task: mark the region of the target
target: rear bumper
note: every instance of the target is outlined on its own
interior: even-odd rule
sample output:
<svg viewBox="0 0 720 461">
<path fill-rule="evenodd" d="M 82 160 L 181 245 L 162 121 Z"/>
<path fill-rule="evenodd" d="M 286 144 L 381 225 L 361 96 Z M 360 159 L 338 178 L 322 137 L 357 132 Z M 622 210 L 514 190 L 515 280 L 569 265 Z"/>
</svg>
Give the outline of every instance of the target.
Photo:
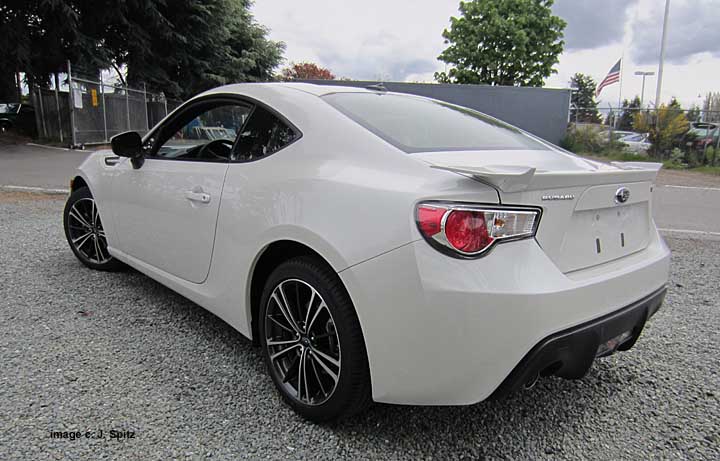
<svg viewBox="0 0 720 461">
<path fill-rule="evenodd" d="M 565 274 L 550 260 L 536 241 L 530 239 L 499 245 L 486 257 L 474 260 L 460 260 L 443 255 L 423 241 L 414 242 L 339 272 L 356 308 L 367 348 L 374 401 L 389 403 L 427 405 L 460 405 L 477 403 L 491 396 L 537 346 L 546 340 L 597 322 L 662 290 L 668 279 L 670 253 L 657 232 L 653 232 L 647 248 L 631 255 L 591 268 Z M 595 339 L 588 339 L 587 354 L 595 354 L 597 350 Z M 585 373 L 585 362 L 578 369 L 574 374 Z M 621 322 L 633 323 L 634 314 Z M 598 342 L 606 335 L 600 332 Z"/>
<path fill-rule="evenodd" d="M 554 375 L 570 379 L 578 379 L 586 374 L 596 357 L 600 356 L 598 352 L 601 345 L 627 332 L 631 334 L 617 346 L 617 350 L 624 351 L 632 347 L 640 335 L 647 320 L 655 314 L 662 304 L 666 291 L 665 286 L 644 298 L 624 308 L 612 313 L 552 335 L 539 342 L 521 361 L 493 394 L 491 398 L 503 397 L 534 381 L 538 375 Z"/>
</svg>

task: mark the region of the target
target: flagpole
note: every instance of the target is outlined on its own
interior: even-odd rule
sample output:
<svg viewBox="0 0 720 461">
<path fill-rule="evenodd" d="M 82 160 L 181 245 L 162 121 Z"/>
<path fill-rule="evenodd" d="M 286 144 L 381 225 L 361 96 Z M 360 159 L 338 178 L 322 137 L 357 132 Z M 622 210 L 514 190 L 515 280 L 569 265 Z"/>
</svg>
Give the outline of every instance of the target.
<svg viewBox="0 0 720 461">
<path fill-rule="evenodd" d="M 624 61 L 624 51 L 625 49 L 623 44 L 623 51 L 621 56 L 620 67 L 619 89 L 618 100 L 618 113 L 615 118 L 617 122 L 616 121 L 616 126 L 619 127 L 619 123 L 620 113 L 622 106 L 622 90 Z"/>
</svg>

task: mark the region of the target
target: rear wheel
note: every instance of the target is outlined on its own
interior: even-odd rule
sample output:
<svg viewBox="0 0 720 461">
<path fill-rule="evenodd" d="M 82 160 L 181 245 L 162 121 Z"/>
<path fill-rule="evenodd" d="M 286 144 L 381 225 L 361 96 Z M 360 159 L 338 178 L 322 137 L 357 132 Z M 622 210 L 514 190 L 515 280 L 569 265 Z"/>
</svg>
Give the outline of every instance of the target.
<svg viewBox="0 0 720 461">
<path fill-rule="evenodd" d="M 116 271 L 124 269 L 124 264 L 112 257 L 108 251 L 106 235 L 95 200 L 87 187 L 83 187 L 73 192 L 67 200 L 64 211 L 64 228 L 67 241 L 76 257 L 85 265 L 93 269 L 107 271 Z"/>
<path fill-rule="evenodd" d="M 260 340 L 268 370 L 283 399 L 301 416 L 316 422 L 340 419 L 363 411 L 372 402 L 367 358 L 362 334 L 355 310 L 337 274 L 320 261 L 309 257 L 299 257 L 281 264 L 268 278 L 262 295 L 259 320 Z"/>
</svg>

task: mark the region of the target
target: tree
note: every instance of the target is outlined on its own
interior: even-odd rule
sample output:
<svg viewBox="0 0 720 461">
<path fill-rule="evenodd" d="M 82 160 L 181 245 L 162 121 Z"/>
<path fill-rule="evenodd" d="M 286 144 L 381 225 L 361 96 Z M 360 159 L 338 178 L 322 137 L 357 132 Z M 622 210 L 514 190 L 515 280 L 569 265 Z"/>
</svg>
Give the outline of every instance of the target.
<svg viewBox="0 0 720 461">
<path fill-rule="evenodd" d="M 267 30 L 255 22 L 249 10 L 250 0 L 175 0 L 171 2 L 160 0 L 134 0 L 135 8 L 126 15 L 127 20 L 121 24 L 109 45 L 113 50 L 117 65 L 127 64 L 128 74 L 128 83 L 136 86 L 143 82 L 153 89 L 162 91 L 171 97 L 184 98 L 219 85 L 236 82 L 269 80 L 272 76 L 272 70 L 281 62 L 285 44 L 267 40 Z"/>
<path fill-rule="evenodd" d="M 282 78 L 285 80 L 335 80 L 335 75 L 329 70 L 309 62 L 303 62 L 299 63 L 291 63 L 290 66 L 282 70 Z"/>
<path fill-rule="evenodd" d="M 648 137 L 651 144 L 651 153 L 662 158 L 668 158 L 672 148 L 682 144 L 682 138 L 689 128 L 689 123 L 677 100 L 673 99 L 669 105 L 662 104 L 657 111 L 644 111 L 636 113 L 633 121 L 633 125 L 637 131 L 648 133 Z"/>
<path fill-rule="evenodd" d="M 618 130 L 630 131 L 634 130 L 633 124 L 634 116 L 637 113 L 641 106 L 640 96 L 635 96 L 632 101 L 624 100 L 622 104 L 622 110 L 619 121 L 618 126 Z"/>
<path fill-rule="evenodd" d="M 601 118 L 597 109 L 597 103 L 595 100 L 596 83 L 592 77 L 581 73 L 577 73 L 570 79 L 570 85 L 573 90 L 571 97 L 571 116 L 570 121 L 578 123 L 601 123 Z"/>
<path fill-rule="evenodd" d="M 541 86 L 546 78 L 557 71 L 552 67 L 558 63 L 558 57 L 563 51 L 563 32 L 566 22 L 551 13 L 552 0 L 473 0 L 461 1 L 459 7 L 460 17 L 450 17 L 450 29 L 445 29 L 442 34 L 448 47 L 439 55 L 438 59 L 452 66 L 447 72 L 434 73 L 438 82 L 501 85 Z"/>
<path fill-rule="evenodd" d="M 281 62 L 284 44 L 267 40 L 267 30 L 255 22 L 250 12 L 250 0 L 110 0 L 100 2 L 93 0 L 7 0 L 0 8 L 0 69 L 25 72 L 29 84 L 47 84 L 50 74 L 65 71 L 67 59 L 73 62 L 73 73 L 96 77 L 100 69 L 127 66 L 128 83 L 136 86 L 145 82 L 150 89 L 164 92 L 171 97 L 185 98 L 210 87 L 232 82 L 266 80 L 271 78 L 273 69 Z M 0 78 L 0 94 L 4 94 L 8 85 Z"/>
<path fill-rule="evenodd" d="M 691 122 L 697 122 L 701 121 L 701 110 L 700 108 L 697 104 L 693 104 L 686 114 L 687 119 Z"/>
<path fill-rule="evenodd" d="M 710 122 L 720 122 L 720 92 L 711 92 L 706 95 L 703 104 L 703 111 L 705 111 L 703 121 Z"/>
</svg>

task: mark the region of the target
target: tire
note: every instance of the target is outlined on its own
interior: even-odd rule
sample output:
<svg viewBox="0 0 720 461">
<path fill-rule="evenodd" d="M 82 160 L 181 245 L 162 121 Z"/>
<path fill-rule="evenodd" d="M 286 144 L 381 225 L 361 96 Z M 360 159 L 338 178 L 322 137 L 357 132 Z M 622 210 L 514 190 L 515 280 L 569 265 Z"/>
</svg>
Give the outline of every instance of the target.
<svg viewBox="0 0 720 461">
<path fill-rule="evenodd" d="M 260 342 L 268 372 L 285 402 L 302 417 L 314 422 L 323 422 L 342 419 L 363 412 L 372 402 L 368 362 L 362 331 L 353 305 L 342 283 L 334 271 L 318 259 L 304 256 L 289 260 L 279 265 L 267 279 L 261 299 L 259 322 Z M 292 320 L 282 311 L 287 306 Z M 297 376 L 305 376 L 302 382 Z"/>
<path fill-rule="evenodd" d="M 4 133 L 10 130 L 11 126 L 12 127 L 10 123 L 5 121 L 1 121 L 3 122 L 0 122 L 0 133 Z"/>
<path fill-rule="evenodd" d="M 71 193 L 66 203 L 63 215 L 63 221 L 65 234 L 68 244 L 75 255 L 85 266 L 97 270 L 114 272 L 125 269 L 125 265 L 110 255 L 107 249 L 107 242 L 101 220 L 93 197 L 88 187 L 82 187 Z"/>
</svg>

